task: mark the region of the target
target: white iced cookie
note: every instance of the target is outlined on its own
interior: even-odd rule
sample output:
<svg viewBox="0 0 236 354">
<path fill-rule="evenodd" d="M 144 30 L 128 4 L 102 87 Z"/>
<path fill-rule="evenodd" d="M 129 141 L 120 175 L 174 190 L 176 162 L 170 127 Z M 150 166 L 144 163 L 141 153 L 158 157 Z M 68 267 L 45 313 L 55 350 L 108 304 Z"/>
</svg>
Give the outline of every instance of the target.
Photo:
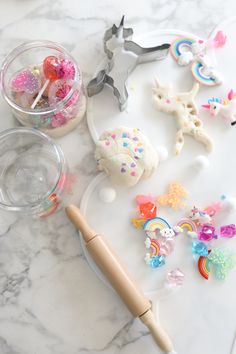
<svg viewBox="0 0 236 354">
<path fill-rule="evenodd" d="M 116 184 L 128 186 L 128 187 L 133 186 L 141 179 L 149 177 L 157 167 L 159 162 L 159 158 L 158 153 L 145 136 L 136 128 L 119 127 L 112 130 L 104 132 L 97 143 L 95 153 L 99 171 L 104 171 L 111 176 L 112 181 Z"/>
</svg>

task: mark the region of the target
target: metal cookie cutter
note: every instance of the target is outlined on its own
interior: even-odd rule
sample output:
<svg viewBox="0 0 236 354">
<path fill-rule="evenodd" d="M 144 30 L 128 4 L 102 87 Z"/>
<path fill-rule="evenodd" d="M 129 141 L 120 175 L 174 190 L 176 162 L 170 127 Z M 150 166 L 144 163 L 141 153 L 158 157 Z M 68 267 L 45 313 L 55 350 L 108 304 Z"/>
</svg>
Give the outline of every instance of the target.
<svg viewBox="0 0 236 354">
<path fill-rule="evenodd" d="M 126 40 L 126 38 L 131 37 L 133 33 L 133 28 L 124 28 L 124 15 L 118 28 L 115 24 L 105 32 L 103 42 L 104 40 L 104 50 L 108 59 L 103 69 L 98 72 L 97 76 L 90 81 L 87 87 L 88 96 L 90 97 L 102 91 L 105 84 L 107 84 L 113 88 L 114 94 L 118 100 L 120 111 L 124 110 L 126 106 L 128 97 L 128 92 L 126 86 L 126 82 L 130 73 L 133 71 L 138 64 L 151 61 L 164 59 L 167 55 L 169 50 L 170 44 L 166 43 L 159 46 L 144 48 L 140 46 L 136 43 L 130 40 Z"/>
</svg>

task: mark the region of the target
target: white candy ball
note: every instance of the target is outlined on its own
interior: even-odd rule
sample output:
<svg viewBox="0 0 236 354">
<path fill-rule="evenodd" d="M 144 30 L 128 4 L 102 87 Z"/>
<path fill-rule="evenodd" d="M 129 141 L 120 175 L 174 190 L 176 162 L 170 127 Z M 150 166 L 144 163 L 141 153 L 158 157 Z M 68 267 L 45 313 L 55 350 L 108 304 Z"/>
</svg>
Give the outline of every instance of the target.
<svg viewBox="0 0 236 354">
<path fill-rule="evenodd" d="M 195 169 L 199 171 L 205 169 L 209 167 L 209 160 L 206 156 L 202 155 L 200 155 L 196 157 L 194 161 L 194 165 Z"/>
<path fill-rule="evenodd" d="M 167 159 L 168 157 L 168 150 L 163 146 L 159 146 L 156 148 L 160 161 L 163 161 Z"/>
<path fill-rule="evenodd" d="M 99 194 L 100 200 L 104 202 L 105 203 L 112 203 L 116 198 L 116 193 L 115 189 L 109 187 L 106 187 L 102 188 L 99 192 Z"/>
</svg>

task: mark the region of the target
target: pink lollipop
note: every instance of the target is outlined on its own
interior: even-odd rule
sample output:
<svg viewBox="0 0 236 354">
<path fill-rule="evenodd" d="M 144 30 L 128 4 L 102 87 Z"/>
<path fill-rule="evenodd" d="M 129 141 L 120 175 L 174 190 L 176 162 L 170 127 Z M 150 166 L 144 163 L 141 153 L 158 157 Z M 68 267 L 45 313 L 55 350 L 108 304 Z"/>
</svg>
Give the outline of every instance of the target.
<svg viewBox="0 0 236 354">
<path fill-rule="evenodd" d="M 41 84 L 39 77 L 32 71 L 28 69 L 25 69 L 15 75 L 11 82 L 11 87 L 13 91 L 18 92 L 24 92 L 30 94 L 36 94 L 40 89 L 40 82 Z"/>
<path fill-rule="evenodd" d="M 37 96 L 31 107 L 33 110 L 40 99 L 43 93 L 46 89 L 49 83 L 57 80 L 62 79 L 68 80 L 69 79 L 73 79 L 75 74 L 75 68 L 74 64 L 70 61 L 66 59 L 61 59 L 55 56 L 49 56 L 44 59 L 43 66 L 43 68 L 44 74 L 47 80 L 45 82 L 43 86 Z"/>
<path fill-rule="evenodd" d="M 52 83 L 49 89 L 48 96 L 49 101 L 50 105 L 53 105 L 62 100 L 69 94 L 73 85 L 73 81 L 71 80 L 65 81 L 67 80 L 61 79 L 59 80 L 57 80 Z"/>
</svg>

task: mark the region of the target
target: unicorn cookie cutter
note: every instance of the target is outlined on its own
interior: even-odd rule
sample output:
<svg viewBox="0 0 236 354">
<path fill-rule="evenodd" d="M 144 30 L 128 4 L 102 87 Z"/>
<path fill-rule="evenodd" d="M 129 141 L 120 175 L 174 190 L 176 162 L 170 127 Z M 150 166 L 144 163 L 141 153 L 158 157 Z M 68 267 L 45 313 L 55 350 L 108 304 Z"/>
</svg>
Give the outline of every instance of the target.
<svg viewBox="0 0 236 354">
<path fill-rule="evenodd" d="M 107 56 L 107 61 L 103 69 L 99 71 L 95 78 L 90 81 L 87 87 L 88 96 L 90 97 L 101 92 L 105 84 L 107 84 L 112 87 L 114 94 L 118 100 L 120 111 L 124 110 L 126 106 L 128 97 L 128 92 L 126 86 L 126 82 L 130 73 L 134 70 L 137 65 L 146 62 L 163 59 L 167 56 L 170 45 L 166 43 L 159 46 L 144 48 L 139 45 L 130 39 L 133 34 L 133 28 L 124 28 L 124 15 L 118 28 L 115 24 L 105 32 L 103 42 L 104 40 L 104 51 Z"/>
<path fill-rule="evenodd" d="M 191 64 L 191 70 L 192 74 L 197 81 L 202 84 L 208 86 L 213 86 L 221 84 L 223 80 L 222 76 L 213 66 L 210 59 L 206 54 L 206 49 L 210 47 L 213 48 L 223 47 L 226 41 L 226 37 L 222 31 L 218 31 L 214 39 L 205 40 L 201 39 L 197 39 L 181 37 L 175 39 L 171 46 L 171 53 L 173 57 L 177 62 L 181 66 L 185 66 Z"/>
<path fill-rule="evenodd" d="M 167 113 L 171 113 L 175 115 L 177 119 L 178 130 L 176 135 L 175 150 L 175 154 L 179 155 L 183 147 L 185 142 L 184 137 L 186 135 L 192 136 L 196 140 L 203 144 L 209 153 L 213 150 L 213 143 L 211 139 L 208 135 L 204 130 L 202 121 L 198 118 L 198 111 L 194 99 L 199 89 L 199 83 L 194 83 L 193 88 L 189 92 L 181 93 L 175 93 L 170 85 L 163 85 L 156 79 L 156 84 L 153 89 L 154 93 L 154 98 L 156 105 L 157 109 L 163 112 Z"/>
<path fill-rule="evenodd" d="M 205 104 L 201 106 L 209 110 L 212 117 L 217 117 L 215 116 L 220 115 L 227 120 L 230 121 L 232 126 L 236 125 L 236 93 L 231 89 L 228 94 L 228 99 L 216 98 L 212 98 L 208 100 L 208 104 Z"/>
</svg>

